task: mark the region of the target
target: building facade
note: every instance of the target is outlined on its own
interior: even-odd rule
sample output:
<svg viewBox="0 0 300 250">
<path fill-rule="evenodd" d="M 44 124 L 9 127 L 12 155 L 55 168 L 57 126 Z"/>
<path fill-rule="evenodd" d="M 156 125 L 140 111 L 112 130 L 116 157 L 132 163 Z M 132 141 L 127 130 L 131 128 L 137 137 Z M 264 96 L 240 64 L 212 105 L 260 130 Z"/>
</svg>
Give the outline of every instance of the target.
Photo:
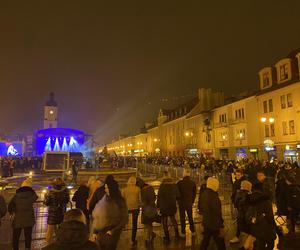
<svg viewBox="0 0 300 250">
<path fill-rule="evenodd" d="M 300 128 L 300 49 L 290 53 L 287 57 L 280 60 L 272 66 L 265 67 L 258 72 L 259 80 L 259 90 L 251 94 L 247 93 L 230 100 L 224 101 L 224 93 L 201 88 L 198 92 L 198 96 L 190 101 L 171 110 L 160 110 L 156 122 L 143 133 L 118 140 L 108 145 L 108 148 L 122 154 L 145 155 L 180 156 L 198 154 L 219 158 L 232 159 L 250 158 L 261 159 L 298 160 L 298 152 L 300 148 Z"/>
</svg>

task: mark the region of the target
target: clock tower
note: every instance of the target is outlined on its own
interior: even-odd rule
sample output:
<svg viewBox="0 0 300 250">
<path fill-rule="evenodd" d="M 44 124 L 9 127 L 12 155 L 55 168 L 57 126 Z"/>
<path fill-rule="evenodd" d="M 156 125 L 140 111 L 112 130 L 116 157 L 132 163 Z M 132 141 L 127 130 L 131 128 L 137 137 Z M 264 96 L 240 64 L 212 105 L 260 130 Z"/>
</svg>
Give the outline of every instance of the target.
<svg viewBox="0 0 300 250">
<path fill-rule="evenodd" d="M 55 100 L 55 96 L 53 92 L 51 92 L 49 96 L 49 99 L 46 103 L 44 107 L 44 129 L 51 128 L 57 128 L 58 122 L 58 105 L 56 101 Z"/>
</svg>

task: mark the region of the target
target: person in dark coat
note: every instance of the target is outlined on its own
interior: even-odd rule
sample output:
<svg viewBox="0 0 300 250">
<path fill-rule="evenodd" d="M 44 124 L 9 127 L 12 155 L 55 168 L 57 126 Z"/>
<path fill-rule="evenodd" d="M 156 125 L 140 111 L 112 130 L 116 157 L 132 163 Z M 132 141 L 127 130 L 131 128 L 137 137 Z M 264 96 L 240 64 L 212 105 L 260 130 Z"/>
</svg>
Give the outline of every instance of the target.
<svg viewBox="0 0 300 250">
<path fill-rule="evenodd" d="M 4 198 L 1 194 L 0 197 L 0 227 L 1 225 L 1 219 L 6 215 L 7 211 L 7 206 Z M 0 182 L 0 186 L 1 188 L 1 184 Z"/>
<path fill-rule="evenodd" d="M 156 203 L 155 205 L 156 199 L 156 195 L 154 189 L 151 185 L 146 184 L 141 178 L 137 178 L 137 186 L 140 187 L 141 191 L 142 213 L 141 222 L 145 225 L 146 231 L 146 243 L 148 244 L 152 243 L 156 235 L 153 231 L 153 222 L 159 222 L 160 218 L 157 212 Z"/>
<path fill-rule="evenodd" d="M 180 197 L 177 185 L 173 182 L 172 178 L 170 178 L 168 172 L 164 172 L 164 177 L 158 191 L 157 200 L 157 206 L 160 211 L 162 218 L 162 222 L 165 235 L 164 240 L 168 242 L 170 239 L 168 228 L 168 224 L 167 223 L 169 217 L 174 227 L 176 239 L 177 238 L 179 238 L 179 234 L 177 221 L 176 220 L 175 215 L 177 211 L 177 207 L 176 202 L 179 198 Z"/>
<path fill-rule="evenodd" d="M 288 186 L 286 182 L 286 171 L 283 169 L 282 169 L 278 172 L 277 179 L 275 189 L 275 198 L 277 209 L 277 214 L 279 215 L 283 215 L 287 216 L 288 215 L 287 202 L 287 192 Z"/>
<path fill-rule="evenodd" d="M 242 170 L 239 169 L 235 171 L 235 181 L 233 183 L 231 199 L 234 206 L 236 209 L 236 205 L 235 203 L 237 191 L 240 190 L 241 186 L 241 182 L 246 179 L 245 178 L 243 175 L 243 174 Z"/>
<path fill-rule="evenodd" d="M 219 188 L 219 181 L 213 177 L 209 177 L 207 180 L 207 186 L 201 197 L 202 204 L 203 224 L 204 231 L 203 232 L 203 239 L 201 243 L 200 250 L 204 250 L 208 249 L 211 238 L 213 238 L 217 246 L 218 250 L 222 250 L 226 249 L 225 245 L 224 236 L 224 227 L 222 215 L 221 202 L 217 192 Z"/>
<path fill-rule="evenodd" d="M 264 249 L 269 250 L 273 250 L 274 246 L 274 241 L 276 238 L 276 225 L 273 212 L 272 203 L 269 198 L 269 196 L 264 193 L 263 188 L 263 184 L 259 182 L 255 182 L 252 187 L 252 194 L 250 194 L 248 202 L 248 207 L 246 213 L 246 217 L 247 227 L 249 231 L 250 235 L 251 235 L 256 239 L 254 243 L 255 247 L 253 248 L 261 250 Z"/>
<path fill-rule="evenodd" d="M 197 190 L 195 182 L 190 178 L 190 170 L 188 169 L 184 169 L 184 178 L 177 183 L 178 188 L 180 197 L 178 201 L 179 205 L 180 218 L 181 224 L 181 232 L 184 236 L 186 233 L 186 225 L 185 220 L 186 212 L 188 217 L 190 228 L 190 230 L 193 236 L 195 233 L 195 229 L 194 225 L 192 208 L 195 201 Z"/>
<path fill-rule="evenodd" d="M 83 183 L 81 183 L 81 184 L 77 190 L 75 192 L 72 199 L 75 203 L 76 208 L 80 209 L 85 215 L 87 220 L 87 226 L 89 223 L 88 224 L 89 219 L 89 215 L 87 207 L 87 202 L 89 195 L 89 188 Z"/>
<path fill-rule="evenodd" d="M 273 201 L 273 197 L 274 189 L 273 190 L 272 186 L 269 181 L 268 181 L 264 170 L 261 169 L 257 171 L 257 178 L 256 182 L 260 183 L 262 184 L 263 192 L 265 195 L 271 201 Z"/>
<path fill-rule="evenodd" d="M 56 178 L 52 184 L 53 188 L 49 190 L 45 197 L 44 204 L 49 207 L 48 210 L 48 216 L 47 223 L 48 225 L 46 237 L 46 242 L 49 244 L 52 239 L 54 233 L 56 232 L 58 225 L 62 223 L 64 214 L 66 211 L 66 207 L 70 199 L 69 194 L 69 192 L 65 185 L 65 184 L 61 178 Z"/>
<path fill-rule="evenodd" d="M 35 218 L 33 204 L 37 201 L 38 197 L 35 192 L 31 187 L 31 179 L 28 179 L 23 182 L 21 188 L 17 189 L 15 194 L 9 203 L 8 208 L 9 213 L 12 217 L 13 237 L 12 242 L 13 246 L 13 250 L 19 250 L 19 240 L 22 230 L 24 230 L 25 240 L 25 248 L 26 250 L 31 248 L 32 234 L 32 230 L 35 223 Z"/>
<path fill-rule="evenodd" d="M 198 202 L 198 206 L 197 206 L 199 214 L 203 215 L 202 214 L 202 195 L 205 190 L 206 190 L 207 180 L 210 177 L 207 175 L 205 176 L 204 177 L 204 182 L 201 184 L 199 192 Z"/>
<path fill-rule="evenodd" d="M 98 248 L 97 244 L 88 240 L 89 236 L 88 227 L 87 229 L 85 216 L 80 209 L 73 209 L 65 213 L 63 222 L 60 226 L 57 232 L 57 237 L 55 242 L 41 249 L 44 250 L 97 250 Z"/>
</svg>

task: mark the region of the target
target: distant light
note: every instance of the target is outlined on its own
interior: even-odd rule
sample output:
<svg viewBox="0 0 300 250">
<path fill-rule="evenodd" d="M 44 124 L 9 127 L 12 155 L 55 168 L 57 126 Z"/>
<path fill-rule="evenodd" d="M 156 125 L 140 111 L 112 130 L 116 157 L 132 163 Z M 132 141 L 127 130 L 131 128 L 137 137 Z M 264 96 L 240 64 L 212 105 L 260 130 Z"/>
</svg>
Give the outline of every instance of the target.
<svg viewBox="0 0 300 250">
<path fill-rule="evenodd" d="M 224 136 L 223 134 L 222 139 L 225 140 L 226 138 L 225 134 Z"/>
<path fill-rule="evenodd" d="M 262 117 L 261 120 L 261 122 L 265 123 L 267 120 L 267 118 L 266 117 Z"/>
<path fill-rule="evenodd" d="M 185 136 L 189 136 L 189 132 L 185 132 Z"/>
<path fill-rule="evenodd" d="M 42 192 L 42 193 L 46 194 L 44 193 L 47 193 L 47 189 L 43 189 Z"/>
<path fill-rule="evenodd" d="M 272 123 L 274 123 L 275 119 L 273 118 L 269 118 L 269 122 Z"/>
<path fill-rule="evenodd" d="M 54 111 L 52 110 L 50 110 L 50 114 L 54 114 Z"/>
<path fill-rule="evenodd" d="M 243 133 L 241 133 L 239 135 L 241 139 L 243 137 Z"/>
<path fill-rule="evenodd" d="M 285 149 L 288 150 L 290 150 L 290 146 L 288 145 L 286 145 Z"/>
</svg>

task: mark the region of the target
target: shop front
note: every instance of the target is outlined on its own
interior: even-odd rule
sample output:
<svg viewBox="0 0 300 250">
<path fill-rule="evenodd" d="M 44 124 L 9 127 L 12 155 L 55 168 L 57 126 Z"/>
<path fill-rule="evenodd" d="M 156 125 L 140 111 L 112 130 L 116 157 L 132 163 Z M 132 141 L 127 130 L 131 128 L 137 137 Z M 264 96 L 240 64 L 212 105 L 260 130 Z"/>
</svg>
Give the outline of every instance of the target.
<svg viewBox="0 0 300 250">
<path fill-rule="evenodd" d="M 298 160 L 298 153 L 296 149 L 292 146 L 288 145 L 285 146 L 284 155 L 284 160 L 290 162 L 297 162 Z M 298 149 L 298 144 L 297 147 Z"/>
<path fill-rule="evenodd" d="M 266 152 L 267 156 L 267 160 L 272 161 L 276 159 L 277 159 L 277 151 L 274 141 L 273 141 L 269 139 L 268 139 L 264 141 L 264 151 Z"/>
<path fill-rule="evenodd" d="M 229 152 L 228 148 L 223 148 L 219 150 L 220 154 L 220 159 L 226 160 L 229 159 Z"/>
<path fill-rule="evenodd" d="M 236 151 L 236 160 L 239 161 L 245 158 L 247 158 L 247 149 L 245 148 L 237 148 Z"/>
<path fill-rule="evenodd" d="M 213 149 L 205 149 L 202 151 L 203 155 L 207 158 L 209 158 L 213 157 Z"/>
<path fill-rule="evenodd" d="M 258 148 L 249 148 L 250 157 L 253 159 L 257 160 L 259 158 L 258 155 L 258 151 L 259 153 Z"/>
<path fill-rule="evenodd" d="M 189 156 L 195 156 L 199 155 L 199 153 L 198 149 L 194 148 L 190 148 L 192 149 L 187 149 L 186 151 L 186 155 Z"/>
</svg>

